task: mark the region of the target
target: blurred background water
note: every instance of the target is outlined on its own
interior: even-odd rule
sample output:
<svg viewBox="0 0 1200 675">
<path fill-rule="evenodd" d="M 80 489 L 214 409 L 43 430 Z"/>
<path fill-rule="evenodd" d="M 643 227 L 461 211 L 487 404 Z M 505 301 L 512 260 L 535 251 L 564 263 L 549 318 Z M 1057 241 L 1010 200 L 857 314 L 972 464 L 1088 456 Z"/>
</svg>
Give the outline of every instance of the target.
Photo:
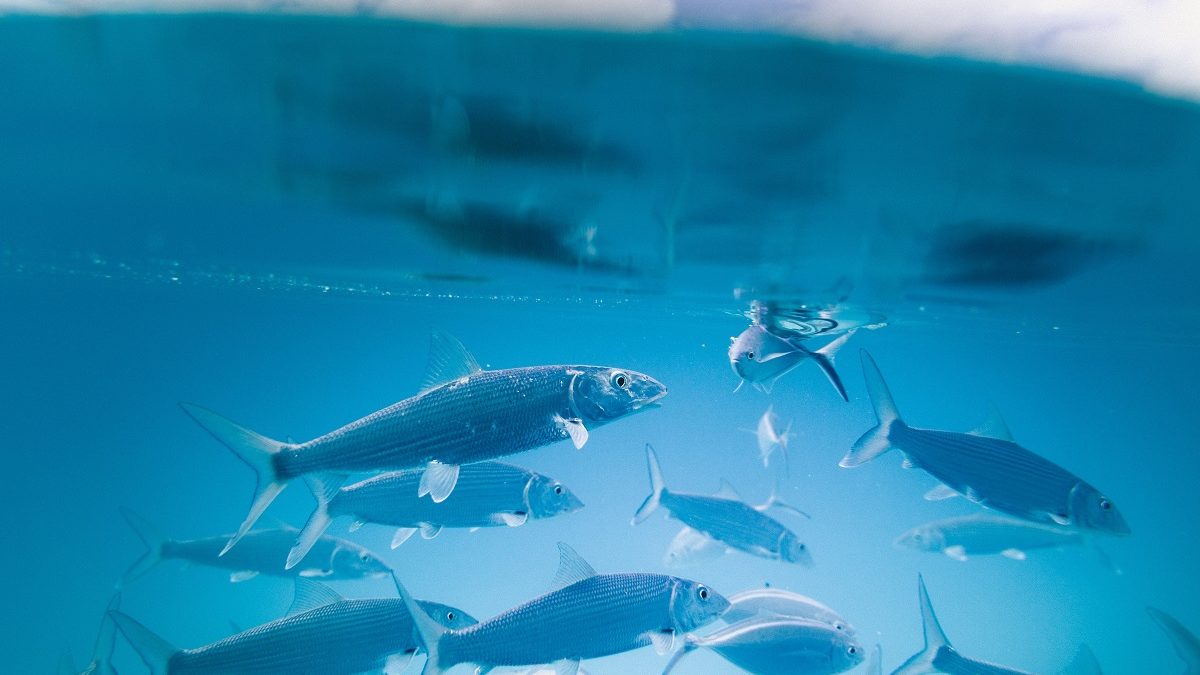
<svg viewBox="0 0 1200 675">
<path fill-rule="evenodd" d="M 809 542 L 814 569 L 735 554 L 678 572 L 729 594 L 766 583 L 817 597 L 842 612 L 893 667 L 922 645 L 915 576 L 923 571 L 944 628 L 962 653 L 1038 672 L 1055 672 L 1086 642 L 1109 673 L 1176 672 L 1182 666 L 1142 607 L 1154 603 L 1200 629 L 1200 585 L 1194 573 L 1200 460 L 1191 448 L 1200 328 L 1195 261 L 1200 251 L 1200 108 L 1117 81 L 946 58 L 916 58 L 771 34 L 681 30 L 635 33 L 436 26 L 378 19 L 236 15 L 0 17 L 0 345 L 7 592 L 1 632 L 6 672 L 48 672 L 67 649 L 83 664 L 115 582 L 143 547 L 117 513 L 131 506 L 177 538 L 232 532 L 250 501 L 252 473 L 175 406 L 194 400 L 270 436 L 308 439 L 416 392 L 433 328 L 455 333 L 487 368 L 563 363 L 619 365 L 651 374 L 671 388 L 664 407 L 596 431 L 583 451 L 560 443 L 512 459 L 566 483 L 588 505 L 580 512 L 515 528 L 451 531 L 389 551 L 390 531 L 331 529 L 378 551 L 414 592 L 486 617 L 543 592 L 555 572 L 555 541 L 567 541 L 600 571 L 663 571 L 662 555 L 678 526 L 658 518 L 632 529 L 628 519 L 649 491 L 642 447 L 654 443 L 670 487 L 708 494 L 726 477 L 752 502 L 764 500 L 777 473 L 761 466 L 751 429 L 769 404 L 796 432 L 784 497 L 814 517 L 789 523 Z M 965 501 L 923 502 L 934 480 L 889 456 L 851 472 L 836 462 L 875 419 L 861 382 L 857 347 L 872 351 L 910 423 L 966 431 L 996 403 L 1019 442 L 1097 485 L 1119 503 L 1134 535 L 1100 543 L 1124 573 L 1115 576 L 1085 550 L 1039 551 L 1023 562 L 991 557 L 962 562 L 892 547 L 895 536 L 927 520 L 974 511 Z M 264 577 L 231 585 L 225 572 L 166 563 L 126 590 L 123 609 L 179 646 L 197 646 L 281 615 L 292 597 L 288 582 Z M 725 351 L 754 299 L 875 326 L 857 333 L 838 363 L 851 397 L 844 403 L 808 364 L 781 380 L 770 395 L 737 386 Z M 589 673 L 659 672 L 666 660 L 648 649 L 584 664 Z M 312 500 L 297 487 L 284 493 L 266 518 L 300 525 Z M 389 581 L 337 583 L 347 595 L 393 595 Z M 736 672 L 704 652 L 686 661 L 680 672 Z M 115 661 L 122 673 L 144 670 L 121 639 Z"/>
</svg>

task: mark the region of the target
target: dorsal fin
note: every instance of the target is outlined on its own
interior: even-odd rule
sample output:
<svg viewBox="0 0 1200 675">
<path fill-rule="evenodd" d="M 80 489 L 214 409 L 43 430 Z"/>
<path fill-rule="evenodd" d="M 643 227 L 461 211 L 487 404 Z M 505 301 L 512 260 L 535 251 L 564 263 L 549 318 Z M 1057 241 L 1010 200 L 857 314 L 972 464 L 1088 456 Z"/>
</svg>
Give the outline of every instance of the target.
<svg viewBox="0 0 1200 675">
<path fill-rule="evenodd" d="M 558 542 L 559 566 L 555 577 L 551 585 L 550 591 L 558 590 L 582 580 L 595 576 L 596 572 L 576 551 L 563 542 Z"/>
<path fill-rule="evenodd" d="M 987 437 L 1011 442 L 1015 442 L 1009 429 L 999 410 L 995 404 L 990 403 L 987 416 L 983 422 L 976 428 L 968 432 L 969 434 L 983 437 Z"/>
<path fill-rule="evenodd" d="M 294 588 L 294 599 L 286 615 L 291 616 L 312 610 L 342 600 L 342 596 L 329 587 L 321 583 L 300 577 L 296 577 Z"/>
<path fill-rule="evenodd" d="M 713 496 L 718 498 L 742 501 L 741 497 L 735 488 L 725 479 L 721 479 L 720 488 Z"/>
<path fill-rule="evenodd" d="M 431 335 L 429 357 L 424 376 L 419 391 L 425 391 L 469 375 L 483 371 L 477 361 L 455 337 L 440 331 L 434 331 Z"/>
</svg>

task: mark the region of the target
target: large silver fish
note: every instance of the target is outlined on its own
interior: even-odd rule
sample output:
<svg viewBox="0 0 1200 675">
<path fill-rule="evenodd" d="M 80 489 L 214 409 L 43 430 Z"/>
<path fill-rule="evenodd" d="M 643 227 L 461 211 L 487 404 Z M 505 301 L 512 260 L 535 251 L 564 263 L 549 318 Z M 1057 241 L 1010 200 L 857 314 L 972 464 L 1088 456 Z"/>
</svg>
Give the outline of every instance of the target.
<svg viewBox="0 0 1200 675">
<path fill-rule="evenodd" d="M 501 666 L 522 666 L 553 663 L 559 675 L 576 675 L 580 660 L 606 656 L 653 644 L 661 655 L 669 651 L 676 637 L 714 621 L 728 606 L 728 601 L 704 584 L 671 576 L 641 573 L 599 574 L 567 545 L 559 543 L 559 570 L 548 593 L 468 628 L 450 631 L 425 615 L 398 582 L 399 591 L 408 603 L 428 656 L 422 675 L 435 675 L 462 663 L 474 663 L 481 674 Z"/>
<path fill-rule="evenodd" d="M 728 354 L 732 368 L 739 377 L 764 393 L 770 393 L 776 381 L 806 360 L 812 360 L 819 366 L 842 398 L 848 401 L 848 395 L 834 365 L 834 358 L 837 352 L 853 334 L 853 330 L 839 336 L 818 350 L 813 351 L 804 346 L 801 338 L 775 332 L 755 322 L 740 334 L 732 338 Z"/>
<path fill-rule="evenodd" d="M 663 675 L 673 670 L 684 656 L 698 648 L 709 649 L 749 673 L 760 675 L 831 675 L 849 670 L 863 661 L 864 649 L 855 638 L 824 623 L 798 619 L 777 617 L 773 618 L 759 618 L 738 622 L 705 636 L 688 635 L 682 648 L 672 659 L 664 670 Z"/>
<path fill-rule="evenodd" d="M 108 614 L 120 608 L 121 597 L 120 593 L 116 593 L 110 600 L 103 617 L 94 647 L 91 662 L 81 671 L 76 669 L 72 660 L 69 655 L 64 655 L 59 665 L 59 675 L 118 675 L 112 664 L 112 658 L 115 645 L 116 627 Z"/>
<path fill-rule="evenodd" d="M 726 546 L 761 557 L 812 566 L 812 558 L 807 546 L 797 535 L 781 523 L 764 512 L 774 505 L 803 514 L 797 509 L 781 502 L 773 494 L 767 503 L 756 507 L 743 502 L 727 484 L 717 496 L 709 496 L 670 492 L 666 489 L 657 457 L 652 447 L 647 443 L 646 452 L 652 492 L 638 509 L 633 518 L 633 524 L 642 522 L 661 506 L 667 509 L 671 516 L 720 545 Z"/>
<path fill-rule="evenodd" d="M 895 546 L 930 552 L 940 552 L 955 560 L 966 561 L 970 556 L 999 554 L 1015 560 L 1025 560 L 1027 550 L 1091 544 L 1084 532 L 1055 525 L 1047 525 L 982 513 L 966 516 L 938 520 L 915 527 L 896 539 Z"/>
<path fill-rule="evenodd" d="M 854 627 L 830 607 L 812 598 L 785 590 L 773 588 L 761 588 L 741 592 L 728 597 L 731 606 L 722 616 L 722 620 L 729 623 L 753 619 L 782 618 L 798 619 L 823 623 L 832 627 L 836 630 L 854 634 Z"/>
<path fill-rule="evenodd" d="M 392 542 L 393 549 L 419 530 L 425 539 L 434 538 L 442 528 L 475 528 L 501 526 L 517 527 L 530 519 L 547 518 L 581 509 L 584 504 L 565 486 L 556 480 L 522 468 L 498 462 L 482 462 L 461 467 L 454 493 L 440 504 L 417 496 L 417 489 L 423 470 L 419 469 L 382 474 L 340 489 L 345 477 L 341 475 L 315 474 L 305 477 L 319 504 L 289 554 L 286 567 L 290 568 L 301 561 L 333 519 L 340 516 L 353 516 L 356 526 L 367 522 L 398 527 Z"/>
<path fill-rule="evenodd" d="M 458 479 L 460 465 L 499 458 L 570 438 L 578 449 L 588 441 L 589 430 L 653 406 L 668 390 L 652 377 L 622 368 L 579 365 L 555 365 L 484 371 L 456 338 L 437 332 L 432 337 L 429 363 L 421 392 L 305 443 L 275 441 L 238 425 L 198 405 L 181 404 L 186 412 L 256 471 L 258 481 L 254 500 L 244 521 L 223 550 L 227 551 L 245 534 L 289 481 L 313 473 L 399 470 L 424 467 L 417 495 L 429 494 L 436 503 L 449 497 Z"/>
<path fill-rule="evenodd" d="M 1200 640 L 1180 622 L 1172 616 L 1161 610 L 1151 607 L 1147 607 L 1147 611 L 1151 617 L 1155 621 L 1168 637 L 1178 655 L 1185 663 L 1184 675 L 1200 675 Z"/>
<path fill-rule="evenodd" d="M 398 598 L 361 599 L 347 600 L 321 584 L 303 579 L 296 579 L 296 597 L 288 616 L 244 631 L 202 647 L 191 649 L 178 649 L 121 611 L 109 614 L 154 675 L 291 675 L 305 673 L 337 675 L 372 672 L 399 675 L 419 646 L 407 604 Z M 462 628 L 475 623 L 474 619 L 457 608 L 430 602 L 419 602 L 425 616 L 443 626 Z"/>
<path fill-rule="evenodd" d="M 947 675 L 1031 675 L 1030 673 L 962 656 L 951 644 L 940 625 L 933 609 L 922 577 L 919 574 L 919 601 L 924 631 L 924 648 L 910 658 L 891 674 L 894 675 L 921 675 L 933 673 L 941 673 Z"/>
<path fill-rule="evenodd" d="M 167 538 L 145 519 L 127 509 L 121 509 L 123 516 L 147 548 L 146 553 L 131 565 L 120 583 L 125 584 L 141 576 L 163 560 L 181 560 L 189 563 L 229 570 L 231 582 L 246 581 L 259 575 L 318 578 L 326 580 L 347 580 L 379 577 L 392 574 L 390 567 L 364 547 L 344 539 L 327 536 L 316 537 L 306 565 L 285 567 L 284 562 L 299 533 L 293 528 L 250 531 L 245 535 L 241 546 L 225 555 L 219 555 L 229 539 L 229 535 L 191 540 L 175 540 Z"/>
<path fill-rule="evenodd" d="M 1113 501 L 1077 476 L 1006 438 L 910 427 L 902 420 L 886 384 L 873 359 L 864 349 L 861 353 L 867 387 L 879 424 L 864 434 L 840 462 L 841 467 L 856 467 L 896 447 L 906 455 L 906 465 L 920 468 L 931 474 L 949 488 L 976 503 L 1027 520 L 1126 535 L 1129 529 Z"/>
</svg>

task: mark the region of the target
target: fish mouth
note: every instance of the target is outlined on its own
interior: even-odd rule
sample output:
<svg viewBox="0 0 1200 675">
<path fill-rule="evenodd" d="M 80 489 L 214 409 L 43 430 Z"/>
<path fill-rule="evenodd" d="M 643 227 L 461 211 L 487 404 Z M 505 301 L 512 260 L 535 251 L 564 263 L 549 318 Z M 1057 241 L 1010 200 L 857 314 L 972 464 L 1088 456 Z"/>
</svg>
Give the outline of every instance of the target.
<svg viewBox="0 0 1200 675">
<path fill-rule="evenodd" d="M 661 390 L 654 395 L 634 403 L 632 407 L 633 411 L 639 411 L 661 407 L 659 401 L 667 395 L 668 391 L 666 387 L 660 385 Z"/>
</svg>

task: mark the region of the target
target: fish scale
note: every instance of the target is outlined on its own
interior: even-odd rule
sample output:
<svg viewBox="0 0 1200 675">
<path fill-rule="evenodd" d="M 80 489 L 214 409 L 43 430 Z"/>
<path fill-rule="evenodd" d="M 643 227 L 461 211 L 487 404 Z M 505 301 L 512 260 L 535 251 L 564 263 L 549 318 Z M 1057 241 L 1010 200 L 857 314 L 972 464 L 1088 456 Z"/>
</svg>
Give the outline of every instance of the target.
<svg viewBox="0 0 1200 675">
<path fill-rule="evenodd" d="M 694 495 L 675 494 L 668 491 L 663 494 L 662 503 L 675 518 L 723 543 L 740 550 L 769 552 L 777 557 L 781 554 L 781 541 L 788 529 L 776 520 L 739 501 Z"/>
<path fill-rule="evenodd" d="M 330 516 L 351 515 L 368 522 L 401 526 L 409 526 L 424 522 L 460 527 L 492 526 L 497 512 L 526 512 L 529 507 L 524 490 L 534 474 L 518 467 L 494 462 L 463 465 L 454 493 L 444 501 L 436 504 L 428 499 L 415 498 L 423 470 L 409 470 L 381 475 L 343 489 L 330 504 Z"/>
<path fill-rule="evenodd" d="M 423 465 L 434 459 L 447 464 L 465 464 L 513 454 L 569 438 L 558 419 L 576 417 L 569 396 L 572 366 L 538 366 L 474 373 L 378 411 L 313 440 L 280 452 L 275 458 L 276 474 L 285 479 L 316 471 L 361 471 L 410 468 Z"/>
<path fill-rule="evenodd" d="M 650 643 L 645 633 L 674 629 L 670 609 L 676 578 L 663 575 L 628 573 L 596 575 L 540 597 L 474 626 L 446 635 L 443 639 L 441 661 L 448 663 L 470 662 L 492 665 L 522 665 L 552 662 L 563 659 L 584 659 L 612 654 L 644 646 Z"/>
</svg>

